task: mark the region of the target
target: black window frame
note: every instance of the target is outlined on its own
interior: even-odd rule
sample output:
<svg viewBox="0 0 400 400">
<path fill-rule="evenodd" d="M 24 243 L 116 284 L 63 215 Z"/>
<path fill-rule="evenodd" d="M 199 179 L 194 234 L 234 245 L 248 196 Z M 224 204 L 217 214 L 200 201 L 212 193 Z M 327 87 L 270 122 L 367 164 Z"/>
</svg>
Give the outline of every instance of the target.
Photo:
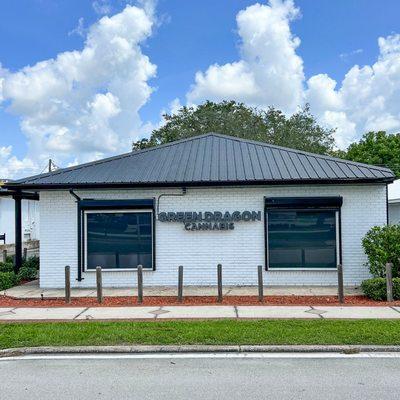
<svg viewBox="0 0 400 400">
<path fill-rule="evenodd" d="M 289 268 L 269 267 L 268 221 L 268 212 L 274 210 L 299 211 L 334 211 L 336 214 L 336 235 L 338 243 L 336 243 L 338 264 L 342 264 L 342 237 L 341 214 L 341 207 L 343 203 L 343 198 L 340 196 L 325 196 L 323 197 L 264 197 L 264 231 L 265 267 L 265 271 L 272 271 L 333 271 L 337 270 L 337 266 L 333 268 L 328 268 L 324 267 L 318 268 L 301 268 L 297 267 Z"/>
<path fill-rule="evenodd" d="M 140 211 L 147 211 L 152 213 L 152 268 L 145 268 L 146 271 L 156 271 L 156 227 L 155 198 L 150 199 L 111 200 L 82 199 L 78 201 L 78 276 L 77 280 L 79 281 L 83 280 L 82 273 L 90 273 L 95 271 L 95 269 L 87 269 L 85 265 L 85 211 L 121 211 L 126 210 L 131 212 Z M 103 270 L 113 272 L 128 272 L 137 270 L 137 268 L 111 269 L 104 268 Z"/>
</svg>

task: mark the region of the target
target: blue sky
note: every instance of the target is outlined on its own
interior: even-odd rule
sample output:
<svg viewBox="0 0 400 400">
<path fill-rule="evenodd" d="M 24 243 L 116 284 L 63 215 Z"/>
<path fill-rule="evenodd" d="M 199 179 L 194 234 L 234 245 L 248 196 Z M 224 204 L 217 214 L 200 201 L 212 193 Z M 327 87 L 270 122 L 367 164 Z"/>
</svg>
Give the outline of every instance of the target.
<svg viewBox="0 0 400 400">
<path fill-rule="evenodd" d="M 156 75 L 150 73 L 145 80 L 147 85 L 154 89 L 151 94 L 142 98 L 137 109 L 140 120 L 136 125 L 136 136 L 147 135 L 150 127 L 159 124 L 161 110 L 166 110 L 174 99 L 179 99 L 179 104 L 200 102 L 206 98 L 218 100 L 222 97 L 233 97 L 264 108 L 268 103 L 286 108 L 281 99 L 268 98 L 259 100 L 259 95 L 240 96 L 241 88 L 228 90 L 226 96 L 223 88 L 212 87 L 206 70 L 214 64 L 223 65 L 237 62 L 242 59 L 244 37 L 239 37 L 236 16 L 256 3 L 255 1 L 225 0 L 217 1 L 205 0 L 199 1 L 159 0 L 154 6 L 152 31 L 140 44 L 141 51 L 157 69 Z M 282 17 L 279 26 L 289 27 L 291 37 L 301 40 L 300 45 L 292 45 L 287 37 L 283 38 L 288 44 L 289 57 L 302 62 L 302 70 L 294 66 L 294 74 L 305 75 L 298 80 L 303 92 L 294 101 L 298 105 L 300 97 L 309 101 L 317 116 L 328 124 L 341 124 L 351 132 L 345 140 L 342 131 L 339 140 L 346 143 L 359 137 L 365 129 L 378 123 L 355 117 L 360 114 L 349 106 L 331 106 L 339 100 L 331 98 L 337 95 L 346 75 L 355 66 L 372 66 L 379 61 L 380 51 L 377 39 L 392 37 L 400 33 L 398 17 L 400 13 L 400 2 L 396 0 L 386 0 L 379 2 L 364 0 L 297 0 L 290 7 L 297 10 L 296 17 Z M 128 2 L 121 0 L 110 1 L 72 0 L 18 0 L 2 2 L 0 29 L 0 62 L 7 75 L 15 74 L 26 66 L 33 66 L 40 61 L 52 59 L 67 51 L 80 51 L 84 48 L 88 28 L 104 16 L 110 17 L 123 12 Z M 27 111 L 25 105 L 17 105 L 21 99 L 8 95 L 0 106 L 1 147 L 13 146 L 11 152 L 4 157 L 4 163 L 10 162 L 10 156 L 22 161 L 28 152 L 31 159 L 40 145 L 31 146 L 33 131 L 21 129 L 20 122 L 36 120 L 34 106 Z M 68 146 L 58 152 L 57 146 L 53 146 L 35 160 L 36 168 L 48 154 L 63 164 L 109 154 L 101 149 L 89 149 L 82 158 L 72 154 L 66 157 L 68 150 L 78 153 L 77 149 Z M 382 127 L 388 129 L 397 129 L 396 105 L 385 104 L 385 109 L 391 110 L 386 120 L 395 121 Z M 324 74 L 317 92 L 307 82 L 309 78 Z M 337 82 L 335 90 L 328 89 L 322 94 L 321 87 L 326 88 L 330 80 Z M 199 84 L 195 79 L 195 75 L 200 70 L 207 83 Z M 268 85 L 263 87 L 260 82 L 265 80 L 256 76 L 255 81 L 262 91 L 268 91 Z M 320 96 L 331 97 L 325 108 L 321 108 Z M 14 174 L 15 167 L 3 167 L 3 173 Z M 395 100 L 399 81 L 390 77 L 393 81 Z M 193 85 L 198 87 L 199 94 L 188 95 Z M 274 56 L 268 47 L 264 52 L 266 58 Z M 398 51 L 396 40 L 391 40 L 391 47 Z M 112 90 L 108 87 L 98 92 L 103 94 Z M 375 93 L 380 90 L 374 86 L 370 93 Z M 398 58 L 397 53 L 390 62 L 395 63 Z M 363 87 L 359 73 L 356 80 Z M 110 153 L 123 149 L 117 146 Z M 79 20 L 83 29 L 78 33 Z M 266 2 L 259 2 L 264 7 L 269 7 Z M 16 174 L 26 172 L 22 167 Z M 267 66 L 274 61 L 266 59 Z M 384 98 L 387 89 L 381 89 Z M 141 8 L 140 3 L 131 3 Z M 372 76 L 369 81 L 378 81 Z M 37 126 L 46 129 L 42 123 Z M 219 68 L 218 74 L 225 73 Z M 289 104 L 287 110 L 292 111 Z M 350 93 L 347 98 L 355 95 Z"/>
</svg>

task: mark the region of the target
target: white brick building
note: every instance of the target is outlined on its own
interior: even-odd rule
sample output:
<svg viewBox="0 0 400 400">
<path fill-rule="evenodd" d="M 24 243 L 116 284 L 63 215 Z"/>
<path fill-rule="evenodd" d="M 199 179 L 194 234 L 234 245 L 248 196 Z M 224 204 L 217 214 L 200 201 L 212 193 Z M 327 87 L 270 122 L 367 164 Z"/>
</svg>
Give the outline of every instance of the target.
<svg viewBox="0 0 400 400">
<path fill-rule="evenodd" d="M 222 263 L 224 284 L 233 285 L 253 285 L 257 283 L 257 265 L 263 265 L 265 283 L 276 285 L 335 285 L 337 281 L 336 264 L 343 264 L 345 285 L 357 285 L 368 276 L 361 240 L 371 226 L 387 224 L 387 183 L 393 180 L 393 173 L 386 169 L 215 134 L 209 134 L 153 148 L 25 179 L 13 184 L 12 189 L 38 192 L 40 199 L 40 218 L 41 255 L 40 285 L 47 288 L 64 286 L 64 265 L 71 265 L 71 281 L 75 287 L 93 287 L 95 283 L 95 269 L 98 264 L 103 268 L 103 285 L 109 287 L 135 286 L 136 282 L 136 266 L 143 265 L 145 285 L 176 285 L 178 265 L 184 265 L 184 285 L 216 285 L 216 265 Z"/>
</svg>

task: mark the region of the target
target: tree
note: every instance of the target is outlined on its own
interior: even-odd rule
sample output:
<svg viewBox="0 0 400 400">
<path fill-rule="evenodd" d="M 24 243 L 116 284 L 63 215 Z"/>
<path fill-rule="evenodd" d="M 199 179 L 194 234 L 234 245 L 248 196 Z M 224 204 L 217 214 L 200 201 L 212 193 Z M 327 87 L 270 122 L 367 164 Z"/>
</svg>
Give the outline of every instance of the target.
<svg viewBox="0 0 400 400">
<path fill-rule="evenodd" d="M 384 166 L 389 168 L 395 173 L 396 177 L 400 178 L 400 134 L 389 134 L 383 131 L 366 133 L 358 143 L 352 143 L 348 148 L 341 156 L 343 158 L 354 161 L 381 166 Z"/>
<path fill-rule="evenodd" d="M 334 142 L 333 136 L 334 130 L 324 128 L 317 123 L 315 118 L 311 113 L 308 105 L 288 118 L 282 111 L 270 107 L 267 111 L 246 106 L 245 104 L 232 101 L 223 101 L 219 103 L 208 101 L 197 107 L 181 107 L 176 114 L 163 114 L 165 124 L 152 132 L 150 139 L 142 139 L 133 143 L 133 150 L 141 149 L 211 132 L 221 133 L 246 139 L 250 139 L 325 155 L 333 150 Z"/>
</svg>

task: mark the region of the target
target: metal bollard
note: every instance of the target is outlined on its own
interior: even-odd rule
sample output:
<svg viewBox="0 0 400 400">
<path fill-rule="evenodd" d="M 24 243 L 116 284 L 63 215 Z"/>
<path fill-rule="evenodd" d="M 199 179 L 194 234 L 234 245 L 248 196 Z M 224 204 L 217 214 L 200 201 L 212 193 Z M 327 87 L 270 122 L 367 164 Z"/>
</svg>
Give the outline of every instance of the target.
<svg viewBox="0 0 400 400">
<path fill-rule="evenodd" d="M 217 266 L 217 272 L 218 290 L 218 296 L 217 300 L 218 302 L 222 302 L 223 298 L 222 287 L 222 266 L 223 265 L 219 264 Z"/>
<path fill-rule="evenodd" d="M 393 302 L 393 289 L 392 272 L 393 264 L 391 263 L 386 263 L 386 277 L 387 297 L 387 301 L 389 302 Z"/>
<path fill-rule="evenodd" d="M 138 292 L 137 301 L 140 305 L 143 301 L 143 269 L 142 265 L 138 265 L 137 270 L 137 278 Z"/>
<path fill-rule="evenodd" d="M 65 301 L 66 303 L 70 303 L 71 301 L 71 294 L 70 275 L 70 266 L 66 265 L 68 266 L 65 266 Z"/>
<path fill-rule="evenodd" d="M 103 301 L 102 281 L 102 268 L 99 266 L 97 266 L 96 269 L 96 279 L 97 295 L 97 299 L 98 303 L 102 303 Z"/>
<path fill-rule="evenodd" d="M 23 250 L 23 260 L 26 261 L 27 259 L 27 250 L 26 246 Z"/>
<path fill-rule="evenodd" d="M 342 264 L 338 264 L 337 266 L 338 280 L 338 297 L 339 303 L 343 303 L 345 302 L 344 293 L 343 273 L 343 268 Z"/>
<path fill-rule="evenodd" d="M 263 268 L 260 264 L 258 267 L 258 300 L 261 302 L 265 301 L 264 300 L 263 281 Z"/>
<path fill-rule="evenodd" d="M 178 269 L 178 302 L 182 302 L 183 298 L 183 266 L 179 266 Z"/>
<path fill-rule="evenodd" d="M 5 248 L 3 251 L 3 262 L 5 263 L 7 260 L 7 251 Z"/>
</svg>

